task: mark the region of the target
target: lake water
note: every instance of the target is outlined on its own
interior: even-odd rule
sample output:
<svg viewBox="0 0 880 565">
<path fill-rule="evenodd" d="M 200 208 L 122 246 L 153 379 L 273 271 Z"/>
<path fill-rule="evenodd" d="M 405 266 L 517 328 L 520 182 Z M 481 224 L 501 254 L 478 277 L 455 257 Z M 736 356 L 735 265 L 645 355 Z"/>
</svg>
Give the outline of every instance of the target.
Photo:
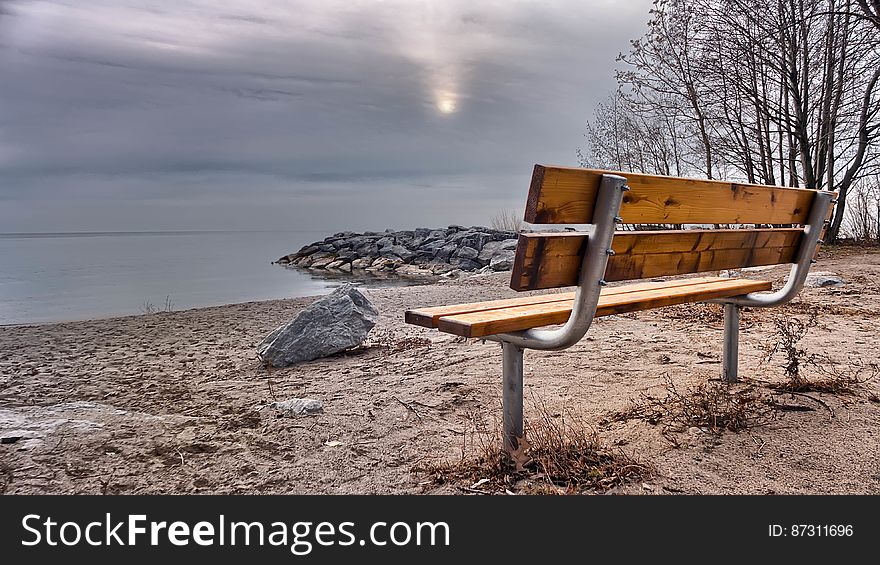
<svg viewBox="0 0 880 565">
<path fill-rule="evenodd" d="M 276 259 L 330 234 L 319 232 L 178 232 L 55 234 L 0 234 L 0 325 L 90 319 L 143 313 L 148 304 L 164 310 L 167 298 L 176 310 L 257 300 L 318 295 L 339 284 L 339 280 L 322 280 L 304 272 L 270 264 Z"/>
</svg>

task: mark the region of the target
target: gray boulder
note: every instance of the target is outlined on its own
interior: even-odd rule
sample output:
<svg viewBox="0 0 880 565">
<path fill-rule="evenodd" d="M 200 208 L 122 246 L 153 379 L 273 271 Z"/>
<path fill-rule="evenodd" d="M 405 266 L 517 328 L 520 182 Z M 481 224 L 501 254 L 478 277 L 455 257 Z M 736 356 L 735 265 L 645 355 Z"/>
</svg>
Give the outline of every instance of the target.
<svg viewBox="0 0 880 565">
<path fill-rule="evenodd" d="M 413 240 L 415 236 L 413 231 L 399 231 L 394 233 L 395 244 L 399 244 L 406 245 Z"/>
<path fill-rule="evenodd" d="M 431 230 L 425 238 L 423 243 L 428 243 L 436 241 L 445 240 L 446 236 L 446 230 Z"/>
<path fill-rule="evenodd" d="M 445 244 L 445 240 L 437 240 L 427 243 L 426 243 L 419 247 L 417 251 L 417 255 L 421 257 L 426 257 L 433 258 L 438 252 Z"/>
<path fill-rule="evenodd" d="M 392 246 L 387 246 L 382 248 L 380 252 L 382 257 L 397 258 L 407 261 L 416 255 L 415 254 L 402 245 L 394 245 Z"/>
<path fill-rule="evenodd" d="M 459 247 L 454 243 L 447 243 L 440 248 L 437 252 L 435 256 L 439 261 L 446 262 L 457 249 Z"/>
<path fill-rule="evenodd" d="M 495 271 L 503 271 L 512 269 L 515 256 L 515 252 L 511 250 L 502 250 L 495 254 L 488 265 Z"/>
<path fill-rule="evenodd" d="M 268 335 L 257 347 L 258 353 L 262 361 L 276 367 L 284 367 L 303 361 L 311 360 L 327 356 L 361 344 L 378 320 L 378 312 L 360 291 L 350 285 L 344 285 L 328 295 L 316 301 L 302 311 L 291 321 L 281 326 Z"/>
<path fill-rule="evenodd" d="M 360 257 L 365 258 L 374 258 L 378 257 L 380 252 L 378 245 L 372 243 L 368 243 L 363 246 L 356 249 L 356 251 Z"/>
<path fill-rule="evenodd" d="M 359 258 L 358 254 L 353 250 L 344 250 L 337 253 L 337 257 L 342 260 L 349 261 Z"/>
<path fill-rule="evenodd" d="M 366 236 L 357 236 L 349 239 L 347 243 L 349 247 L 353 249 L 357 249 L 365 246 L 373 242 L 376 239 Z"/>
<path fill-rule="evenodd" d="M 478 256 L 479 261 L 484 264 L 488 264 L 491 260 L 494 255 L 502 249 L 502 242 L 498 241 L 492 241 L 486 243 L 483 247 Z"/>
<path fill-rule="evenodd" d="M 477 250 L 471 247 L 464 246 L 459 248 L 452 256 L 463 259 L 468 259 L 472 260 L 477 258 L 479 254 Z"/>
<path fill-rule="evenodd" d="M 484 244 L 492 240 L 492 236 L 488 234 L 479 232 L 475 230 L 466 230 L 457 233 L 449 237 L 449 241 L 464 247 L 470 247 L 475 249 L 479 252 L 482 248 Z"/>
<path fill-rule="evenodd" d="M 477 262 L 471 259 L 461 258 L 454 258 L 450 260 L 451 264 L 458 267 L 461 271 L 474 271 L 480 269 L 481 265 Z"/>
</svg>

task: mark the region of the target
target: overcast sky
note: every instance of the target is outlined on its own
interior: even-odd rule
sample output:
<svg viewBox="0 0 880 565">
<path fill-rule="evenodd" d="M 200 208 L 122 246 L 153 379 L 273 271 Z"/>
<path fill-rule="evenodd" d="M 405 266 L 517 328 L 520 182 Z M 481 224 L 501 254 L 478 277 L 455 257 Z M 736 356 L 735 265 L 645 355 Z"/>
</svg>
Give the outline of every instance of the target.
<svg viewBox="0 0 880 565">
<path fill-rule="evenodd" d="M 644 29 L 651 0 L 555 0 L 528 2 L 512 0 L 154 0 L 0 0 L 0 232 L 225 229 L 375 229 L 486 223 L 497 209 L 523 207 L 532 167 L 536 162 L 573 165 L 592 108 L 614 88 L 615 57 Z"/>
</svg>

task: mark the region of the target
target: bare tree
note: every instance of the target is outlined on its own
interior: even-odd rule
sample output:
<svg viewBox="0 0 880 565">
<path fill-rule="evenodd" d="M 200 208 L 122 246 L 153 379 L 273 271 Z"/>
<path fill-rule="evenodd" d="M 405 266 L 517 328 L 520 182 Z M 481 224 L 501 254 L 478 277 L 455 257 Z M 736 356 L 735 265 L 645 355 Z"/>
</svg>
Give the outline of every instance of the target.
<svg viewBox="0 0 880 565">
<path fill-rule="evenodd" d="M 826 238 L 836 239 L 845 216 L 847 195 L 855 182 L 878 169 L 880 158 L 880 24 L 878 0 L 779 0 L 757 4 L 749 0 L 656 0 L 645 37 L 632 42 L 632 51 L 620 57 L 626 69 L 618 73 L 619 91 L 607 102 L 600 105 L 587 129 L 590 162 L 624 170 L 693 175 L 836 191 L 840 198 Z"/>
<path fill-rule="evenodd" d="M 713 179 L 713 149 L 709 134 L 709 126 L 705 101 L 709 96 L 703 78 L 701 60 L 703 53 L 699 39 L 704 30 L 701 20 L 695 17 L 695 3 L 685 0 L 655 0 L 646 35 L 631 42 L 632 50 L 618 58 L 630 68 L 617 74 L 620 85 L 631 88 L 638 100 L 650 101 L 660 111 L 687 109 L 680 116 L 690 122 L 684 125 L 694 129 L 700 142 L 703 161 L 702 173 L 708 178 Z"/>
<path fill-rule="evenodd" d="M 854 185 L 847 209 L 847 217 L 844 226 L 847 235 L 858 241 L 868 241 L 872 240 L 880 242 L 880 175 L 876 175 L 869 179 L 865 179 Z"/>
</svg>

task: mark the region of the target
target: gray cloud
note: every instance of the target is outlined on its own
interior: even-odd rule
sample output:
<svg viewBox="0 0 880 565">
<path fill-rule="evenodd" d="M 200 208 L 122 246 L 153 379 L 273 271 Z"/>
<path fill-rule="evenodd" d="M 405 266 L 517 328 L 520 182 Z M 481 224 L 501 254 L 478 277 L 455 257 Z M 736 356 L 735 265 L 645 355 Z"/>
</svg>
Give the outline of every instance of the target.
<svg viewBox="0 0 880 565">
<path fill-rule="evenodd" d="M 203 0 L 155 2 L 148 9 L 133 0 L 45 0 L 38 2 L 0 1 L 0 231 L 255 228 L 339 229 L 450 223 L 484 223 L 500 207 L 520 207 L 534 162 L 573 163 L 586 116 L 613 85 L 614 56 L 641 32 L 650 1 L 628 2 L 466 2 L 458 0 L 431 3 L 314 1 L 279 3 L 266 0 L 216 3 Z"/>
</svg>

